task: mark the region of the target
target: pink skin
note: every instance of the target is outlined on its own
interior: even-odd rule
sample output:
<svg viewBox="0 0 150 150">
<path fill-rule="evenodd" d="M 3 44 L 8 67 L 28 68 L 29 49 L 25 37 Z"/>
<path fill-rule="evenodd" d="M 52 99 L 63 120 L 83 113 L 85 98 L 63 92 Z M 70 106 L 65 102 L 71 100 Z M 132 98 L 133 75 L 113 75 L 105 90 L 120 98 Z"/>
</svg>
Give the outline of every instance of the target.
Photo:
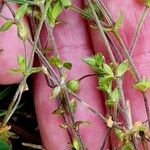
<svg viewBox="0 0 150 150">
<path fill-rule="evenodd" d="M 11 84 L 20 82 L 22 75 L 20 74 L 10 72 L 11 67 L 12 68 L 17 68 L 18 66 L 18 64 L 17 59 L 18 55 L 24 55 L 24 49 L 23 42 L 18 38 L 17 33 L 17 28 L 16 26 L 12 26 L 9 30 L 4 32 L 0 32 L 0 49 L 4 49 L 3 50 L 0 54 L 0 84 Z M 12 16 L 7 7 L 4 7 L 2 11 L 2 15 L 3 15 L 9 18 L 12 18 Z M 29 59 L 31 52 L 31 47 L 28 42 L 27 45 L 27 56 Z M 2 25 L 5 21 L 5 20 L 1 18 L 0 21 L 0 25 Z M 14 5 L 12 5 L 12 8 L 14 9 L 18 8 Z"/>
<path fill-rule="evenodd" d="M 91 36 L 89 35 L 89 31 L 84 20 L 76 13 L 70 11 L 66 11 L 61 15 L 61 19 L 65 20 L 68 23 L 66 24 L 57 25 L 55 32 L 55 36 L 61 58 L 72 62 L 73 66 L 72 70 L 69 72 L 68 77 L 69 79 L 82 77 L 84 75 L 91 73 L 91 71 L 88 66 L 83 63 L 81 59 L 91 55 L 93 50 L 102 52 L 106 55 L 105 47 L 102 41 L 99 37 L 96 31 L 91 31 Z M 37 114 L 39 125 L 41 132 L 43 142 L 47 150 L 55 149 L 60 150 L 65 150 L 70 148 L 67 144 L 69 140 L 67 134 L 65 130 L 59 128 L 59 124 L 62 123 L 62 118 L 50 114 L 56 109 L 56 102 L 54 101 L 49 102 L 48 99 L 50 95 L 50 88 L 46 84 L 45 78 L 42 74 L 38 74 L 34 82 L 34 87 L 35 106 Z M 143 5 L 133 0 L 122 1 L 118 0 L 112 0 L 107 3 L 108 7 L 111 11 L 116 19 L 119 15 L 119 10 L 123 10 L 125 15 L 124 23 L 120 30 L 123 38 L 128 49 L 129 48 L 137 21 L 143 9 Z M 10 83 L 14 83 L 20 79 L 20 77 L 12 75 L 7 72 L 9 68 L 16 65 L 16 59 L 18 55 L 21 51 L 23 49 L 18 42 L 15 29 L 13 29 L 12 33 L 13 34 L 9 35 L 9 31 L 4 33 L 0 33 L 0 37 L 3 42 L 1 42 L 0 48 L 7 49 L 1 53 L 1 65 L 6 67 L 1 67 L 0 76 L 0 83 L 6 84 Z M 92 123 L 90 127 L 86 127 L 82 126 L 80 132 L 83 140 L 88 148 L 95 150 L 99 149 L 101 143 L 106 129 L 102 121 L 93 114 L 78 102 L 78 108 L 75 114 L 75 120 L 88 120 Z M 150 74 L 149 49 L 149 38 L 150 33 L 149 26 L 150 22 L 147 18 L 143 28 L 137 44 L 133 55 L 133 59 L 140 73 L 148 78 Z M 126 97 L 130 101 L 132 110 L 133 121 L 142 121 L 146 120 L 146 115 L 143 101 L 141 95 L 138 91 L 132 89 L 133 79 L 132 75 L 127 73 L 124 85 Z M 96 79 L 92 77 L 86 79 L 81 82 L 81 89 L 78 95 L 84 99 L 88 103 L 98 111 L 104 113 L 104 105 L 102 101 L 103 100 L 98 90 L 95 89 L 96 85 Z M 11 38 L 10 36 L 13 36 L 9 46 L 7 43 L 7 36 Z M 43 30 L 42 41 L 43 43 L 45 39 L 44 32 Z M 11 49 L 13 44 L 13 53 L 10 53 Z M 78 0 L 77 5 L 82 5 Z M 5 11 L 2 12 L 6 15 Z M 91 48 L 93 44 L 94 48 Z M 6 37 L 5 39 L 1 37 Z"/>
</svg>

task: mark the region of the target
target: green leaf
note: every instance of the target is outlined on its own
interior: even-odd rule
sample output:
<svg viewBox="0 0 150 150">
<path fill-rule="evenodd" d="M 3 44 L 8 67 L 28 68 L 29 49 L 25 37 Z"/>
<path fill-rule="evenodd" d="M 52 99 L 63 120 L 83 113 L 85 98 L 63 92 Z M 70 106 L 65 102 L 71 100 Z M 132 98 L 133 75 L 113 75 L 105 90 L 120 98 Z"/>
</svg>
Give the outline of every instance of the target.
<svg viewBox="0 0 150 150">
<path fill-rule="evenodd" d="M 105 101 L 105 105 L 109 106 L 110 107 L 114 106 L 118 101 L 120 96 L 118 89 L 119 88 L 115 88 L 114 91 L 108 93 L 109 99 Z"/>
<path fill-rule="evenodd" d="M 62 5 L 66 8 L 70 6 L 71 6 L 71 1 L 69 0 L 61 0 Z"/>
<path fill-rule="evenodd" d="M 113 92 L 112 91 L 111 96 L 114 102 L 118 102 L 118 101 L 120 97 L 119 91 L 118 88 L 115 88 Z"/>
<path fill-rule="evenodd" d="M 59 115 L 63 114 L 64 112 L 65 114 L 65 111 L 63 107 L 61 106 L 59 107 L 55 110 L 54 110 L 52 114 Z"/>
<path fill-rule="evenodd" d="M 42 68 L 40 67 L 32 67 L 28 72 L 27 70 L 27 74 L 30 75 L 34 73 L 36 73 L 42 71 Z"/>
<path fill-rule="evenodd" d="M 95 2 L 92 2 L 92 4 L 98 16 L 99 20 L 102 20 L 103 16 L 102 12 L 101 11 Z M 84 11 L 88 18 L 91 19 L 89 18 L 93 19 L 93 15 L 90 7 L 89 6 L 85 8 L 84 7 Z"/>
<path fill-rule="evenodd" d="M 123 131 L 117 128 L 115 128 L 115 132 L 116 136 L 119 140 L 122 140 L 123 136 Z"/>
<path fill-rule="evenodd" d="M 55 25 L 56 19 L 60 14 L 62 11 L 62 6 L 60 2 L 58 1 L 53 8 L 51 13 L 52 19 L 51 21 L 53 25 L 54 23 Z"/>
<path fill-rule="evenodd" d="M 124 18 L 123 13 L 121 10 L 120 15 L 118 19 L 115 24 L 115 29 L 117 29 L 118 30 L 122 24 L 123 22 L 123 16 Z"/>
<path fill-rule="evenodd" d="M 114 79 L 110 76 L 107 76 L 103 77 L 99 77 L 98 80 L 99 89 L 108 93 L 110 93 L 112 90 L 112 79 Z"/>
<path fill-rule="evenodd" d="M 28 4 L 25 4 L 19 7 L 19 8 L 15 13 L 16 17 L 15 15 L 16 20 L 19 20 L 24 16 L 28 9 Z"/>
<path fill-rule="evenodd" d="M 103 68 L 105 72 L 105 73 L 113 77 L 114 77 L 114 75 L 111 67 L 105 63 L 103 64 Z"/>
<path fill-rule="evenodd" d="M 134 89 L 135 88 L 143 92 L 146 92 L 150 87 L 150 81 L 145 79 L 144 77 L 143 79 L 134 85 Z"/>
<path fill-rule="evenodd" d="M 68 68 L 66 69 L 71 70 L 72 67 L 72 63 L 70 62 L 64 62 L 63 67 Z"/>
<path fill-rule="evenodd" d="M 8 2 L 12 2 L 20 4 L 26 4 L 28 2 L 25 0 L 8 0 Z"/>
<path fill-rule="evenodd" d="M 57 57 L 55 56 L 50 56 L 52 57 L 48 58 L 48 62 L 53 65 L 59 68 L 61 68 L 63 65 L 62 61 Z"/>
<path fill-rule="evenodd" d="M 104 63 L 104 57 L 101 53 L 97 53 L 96 55 L 95 53 L 95 60 L 96 66 L 100 66 L 101 68 L 103 61 Z"/>
<path fill-rule="evenodd" d="M 130 143 L 126 144 L 120 149 L 123 150 L 134 150 L 134 148 L 132 144 Z"/>
<path fill-rule="evenodd" d="M 21 73 L 21 74 L 25 72 L 20 68 L 11 68 L 10 71 L 12 73 Z"/>
<path fill-rule="evenodd" d="M 79 141 L 75 138 L 73 140 L 72 146 L 74 149 L 75 150 L 80 150 L 81 149 Z"/>
<path fill-rule="evenodd" d="M 11 150 L 12 149 L 10 144 L 9 144 L 5 141 L 1 139 L 0 140 L 0 150 Z"/>
<path fill-rule="evenodd" d="M 12 20 L 7 20 L 0 28 L 0 32 L 6 31 L 7 30 L 13 25 L 14 21 Z"/>
<path fill-rule="evenodd" d="M 24 57 L 21 55 L 19 55 L 18 58 L 18 63 L 20 67 L 23 72 L 25 71 L 25 64 L 26 66 L 25 61 L 25 57 Z"/>
<path fill-rule="evenodd" d="M 50 99 L 56 98 L 61 91 L 61 87 L 60 86 L 56 86 L 52 91 L 52 97 L 51 95 Z"/>
<path fill-rule="evenodd" d="M 96 64 L 95 57 L 93 56 L 91 57 L 85 58 L 83 61 L 87 64 L 91 66 L 95 66 Z"/>
<path fill-rule="evenodd" d="M 94 70 L 98 73 L 101 73 L 102 69 L 102 65 L 104 61 L 104 58 L 102 54 L 99 53 L 94 56 L 89 57 L 84 59 L 83 61 L 87 64 L 91 66 L 93 70 Z"/>
<path fill-rule="evenodd" d="M 109 99 L 105 101 L 105 105 L 108 107 L 113 107 L 115 103 L 114 102 L 112 99 Z"/>
<path fill-rule="evenodd" d="M 74 113 L 76 110 L 77 106 L 76 99 L 71 99 L 70 103 L 69 101 L 69 106 L 72 113 Z"/>
<path fill-rule="evenodd" d="M 125 73 L 128 69 L 129 65 L 128 66 L 128 61 L 127 60 L 118 65 L 116 73 L 117 76 L 120 77 L 125 74 Z"/>
</svg>

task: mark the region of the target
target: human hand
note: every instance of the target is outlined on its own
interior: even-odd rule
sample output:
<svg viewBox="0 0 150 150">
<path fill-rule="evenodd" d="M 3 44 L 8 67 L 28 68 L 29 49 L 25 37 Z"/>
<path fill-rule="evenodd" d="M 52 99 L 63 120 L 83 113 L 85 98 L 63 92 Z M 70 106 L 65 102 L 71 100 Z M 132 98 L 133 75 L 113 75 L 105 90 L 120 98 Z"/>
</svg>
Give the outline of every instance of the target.
<svg viewBox="0 0 150 150">
<path fill-rule="evenodd" d="M 78 14 L 69 10 L 65 10 L 60 17 L 61 19 L 66 21 L 68 24 L 59 24 L 55 29 L 54 33 L 59 52 L 62 59 L 72 62 L 73 66 L 71 71 L 69 72 L 68 77 L 70 79 L 77 78 L 77 79 L 85 75 L 92 73 L 91 69 L 87 65 L 83 63 L 82 59 L 92 55 L 96 52 L 101 52 L 108 58 L 105 46 L 97 31 L 87 27 L 87 22 Z M 34 90 L 35 106 L 39 123 L 42 138 L 46 149 L 69 149 L 69 146 L 67 144 L 69 140 L 66 130 L 60 128 L 58 124 L 63 123 L 62 118 L 51 114 L 56 109 L 56 101 L 48 101 L 50 94 L 50 89 L 47 85 L 44 75 L 38 74 L 33 82 L 34 86 Z M 81 126 L 80 131 L 81 137 L 88 148 L 95 150 L 99 149 L 103 141 L 106 130 L 106 126 L 97 116 L 93 114 L 85 107 L 79 103 L 75 115 L 75 120 L 86 120 L 90 121 L 91 125 L 90 127 Z M 124 10 L 124 16 L 125 16 L 123 24 L 121 28 L 121 34 L 126 45 L 128 49 L 129 48 L 138 19 L 143 9 L 143 5 L 135 1 L 129 1 L 121 2 L 118 0 L 110 2 L 107 5 L 116 19 L 119 15 L 119 9 Z M 20 47 L 21 43 L 17 38 L 15 28 L 14 30 L 12 39 L 10 36 L 9 31 L 4 32 L 0 38 L 5 36 L 1 45 L 4 50 L 1 54 L 1 67 L 6 61 L 5 70 L 0 70 L 1 83 L 5 84 L 17 82 L 20 78 L 8 73 L 9 68 L 11 68 L 17 65 L 17 58 L 18 54 L 22 51 L 23 54 L 23 47 Z M 150 31 L 148 27 L 149 23 L 149 20 L 146 20 L 141 33 L 133 55 L 133 60 L 141 75 L 145 75 L 149 79 L 149 52 L 149 42 L 148 40 Z M 104 98 L 102 94 L 96 89 L 97 85 L 95 77 L 90 77 L 81 81 L 79 96 L 81 98 L 98 112 L 105 113 Z M 133 79 L 129 73 L 127 73 L 124 82 L 125 96 L 130 102 L 132 113 L 132 117 L 134 122 L 139 121 L 144 121 L 147 119 L 145 111 L 144 104 L 141 94 L 136 89 L 132 89 Z M 41 42 L 44 44 L 46 34 L 44 30 L 41 36 Z M 114 145 L 113 137 L 108 143 L 106 147 L 110 145 Z M 8 40 L 7 38 L 8 36 L 10 40 L 10 44 L 13 44 L 13 50 L 11 45 L 6 44 Z M 76 1 L 76 3 L 81 6 L 82 1 Z M 14 50 L 13 54 L 9 52 Z M 3 10 L 3 13 L 8 13 Z"/>
</svg>

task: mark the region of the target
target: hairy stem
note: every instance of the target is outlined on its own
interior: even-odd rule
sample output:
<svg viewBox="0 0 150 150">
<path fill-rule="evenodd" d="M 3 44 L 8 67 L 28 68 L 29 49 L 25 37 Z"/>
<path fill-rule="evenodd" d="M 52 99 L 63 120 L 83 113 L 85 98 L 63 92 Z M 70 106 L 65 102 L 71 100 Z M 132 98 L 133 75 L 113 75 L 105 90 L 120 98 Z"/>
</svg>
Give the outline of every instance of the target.
<svg viewBox="0 0 150 150">
<path fill-rule="evenodd" d="M 146 17 L 149 11 L 149 7 L 145 6 L 145 7 L 142 14 L 141 15 L 136 27 L 136 29 L 132 40 L 131 45 L 129 49 L 130 56 L 132 56 L 134 51 L 135 46 L 137 42 L 140 32 L 144 23 Z"/>
</svg>

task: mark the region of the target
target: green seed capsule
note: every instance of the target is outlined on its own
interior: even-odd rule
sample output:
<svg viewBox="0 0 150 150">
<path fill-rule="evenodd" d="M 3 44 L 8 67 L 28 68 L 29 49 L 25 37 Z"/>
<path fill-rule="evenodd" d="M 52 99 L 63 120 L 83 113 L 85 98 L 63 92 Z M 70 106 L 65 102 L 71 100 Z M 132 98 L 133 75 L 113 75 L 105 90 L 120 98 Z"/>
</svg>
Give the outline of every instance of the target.
<svg viewBox="0 0 150 150">
<path fill-rule="evenodd" d="M 73 79 L 75 80 L 71 80 L 67 82 L 67 85 L 68 89 L 69 89 L 74 92 L 77 92 L 79 90 L 80 84 L 79 80 Z"/>
<path fill-rule="evenodd" d="M 28 36 L 28 32 L 26 26 L 22 23 L 18 23 L 17 27 L 18 31 L 18 35 L 21 40 L 25 41 L 26 40 Z"/>
</svg>

